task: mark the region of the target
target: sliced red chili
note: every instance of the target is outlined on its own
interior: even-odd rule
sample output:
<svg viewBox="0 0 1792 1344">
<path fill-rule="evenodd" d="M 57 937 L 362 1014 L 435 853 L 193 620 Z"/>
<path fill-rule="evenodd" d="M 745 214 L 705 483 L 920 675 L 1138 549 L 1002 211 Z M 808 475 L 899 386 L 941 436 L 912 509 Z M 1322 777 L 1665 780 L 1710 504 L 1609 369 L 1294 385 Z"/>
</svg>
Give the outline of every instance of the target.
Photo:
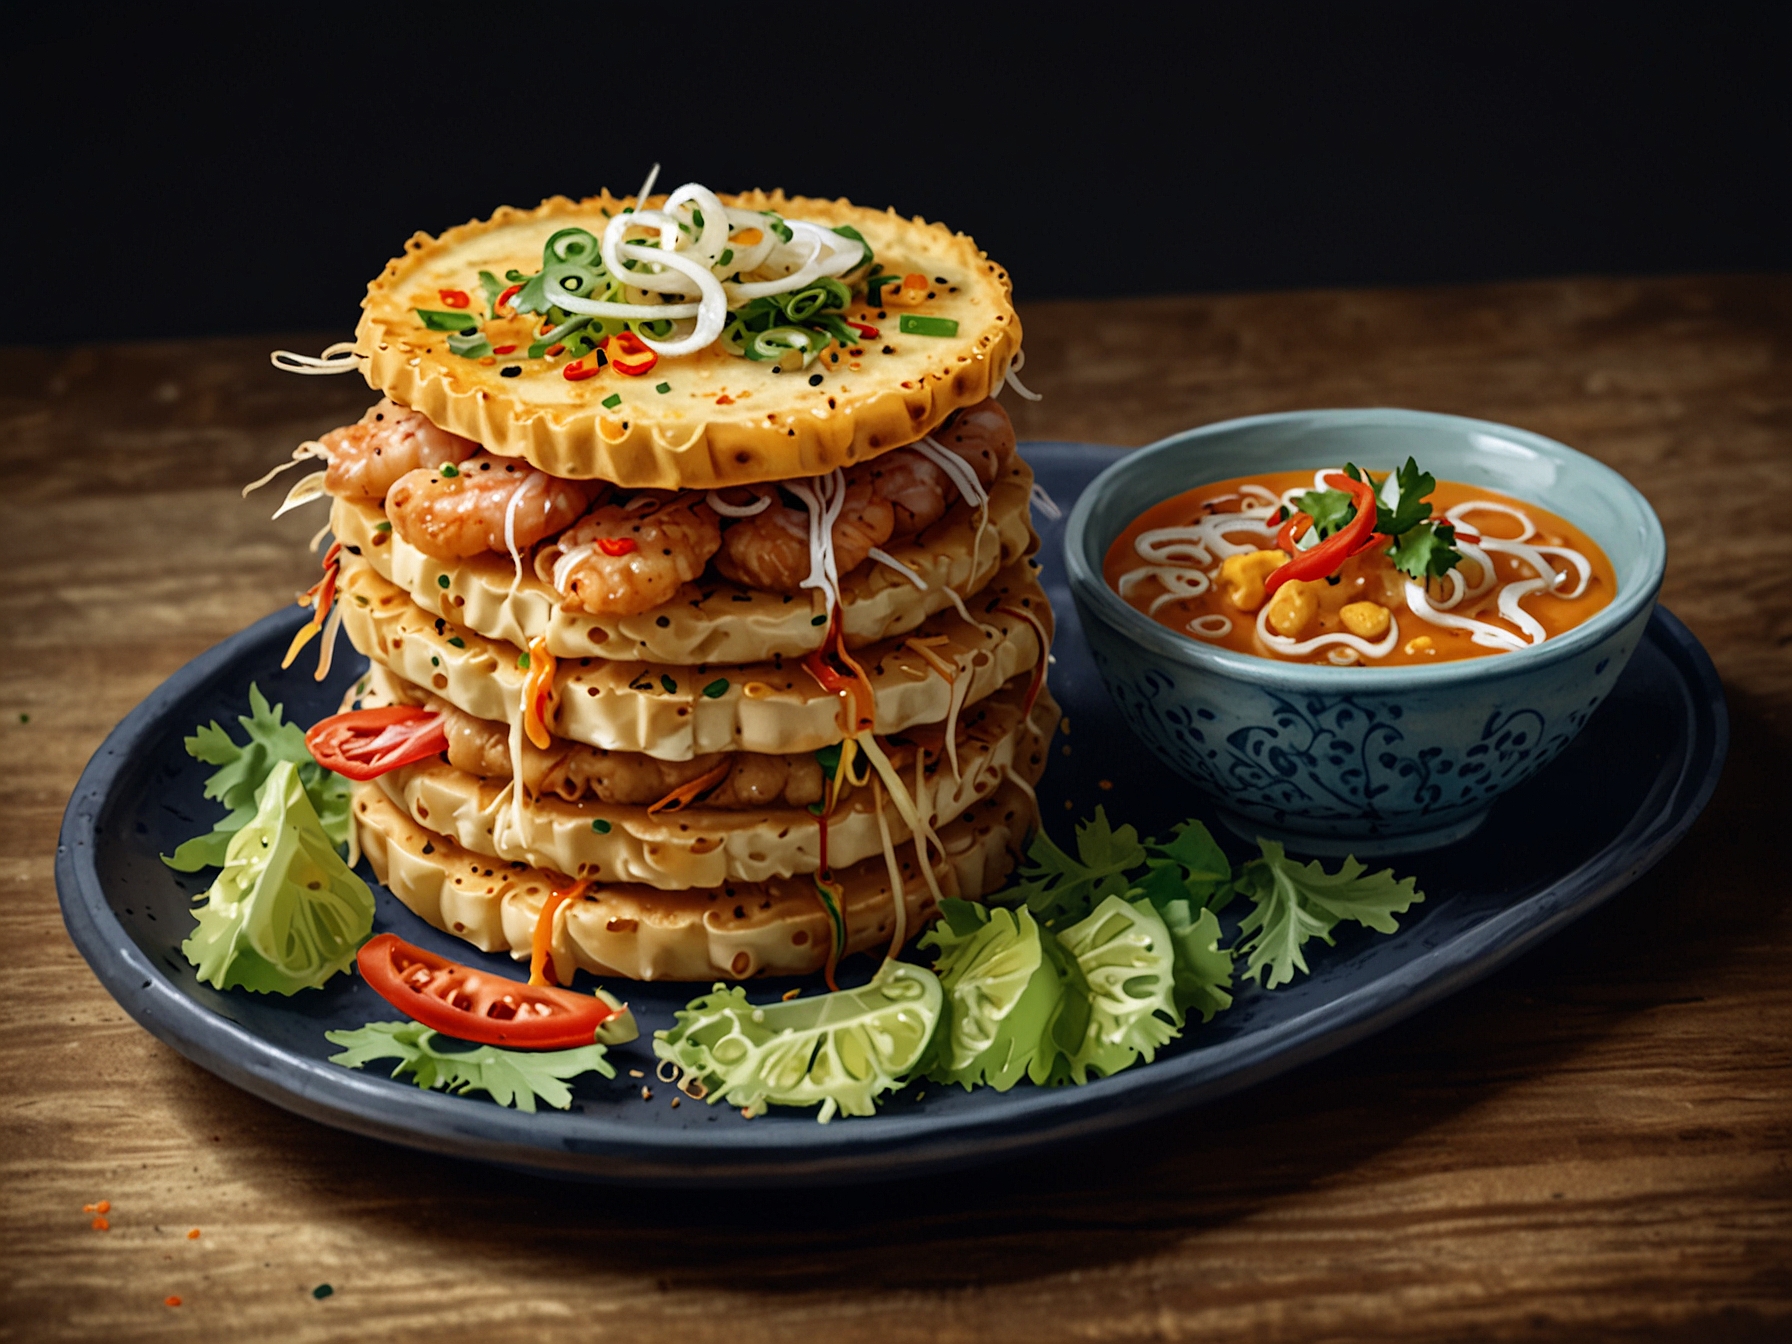
<svg viewBox="0 0 1792 1344">
<path fill-rule="evenodd" d="M 1353 498 L 1355 513 L 1346 526 L 1307 551 L 1294 550 L 1293 541 L 1307 531 L 1313 520 L 1305 513 L 1297 513 L 1284 524 L 1277 537 L 1277 547 L 1294 556 L 1265 579 L 1265 592 L 1271 596 L 1284 584 L 1292 580 L 1312 581 L 1325 578 L 1337 571 L 1346 559 L 1375 543 L 1376 501 L 1375 488 L 1367 481 L 1356 481 L 1337 472 L 1323 477 L 1323 483 L 1331 488 L 1347 491 Z"/>
<path fill-rule="evenodd" d="M 469 307 L 471 301 L 469 296 L 465 291 L 454 289 L 442 289 L 438 291 L 439 300 L 447 307 L 454 309 L 464 309 Z"/>
<path fill-rule="evenodd" d="M 639 545 L 633 537 L 618 537 L 616 538 L 600 538 L 595 543 L 598 549 L 607 556 L 620 557 L 635 552 Z"/>
<path fill-rule="evenodd" d="M 600 368 L 594 363 L 587 366 L 582 359 L 568 364 L 562 369 L 562 375 L 566 380 L 575 382 L 585 380 L 595 376 L 600 372 Z"/>
<path fill-rule="evenodd" d="M 389 1003 L 425 1026 L 462 1040 L 520 1049 L 553 1050 L 593 1044 L 604 1024 L 628 1014 L 626 1006 L 552 986 L 533 986 L 471 968 L 408 943 L 388 932 L 370 939 L 357 953 L 357 965 L 367 985 Z"/>
<path fill-rule="evenodd" d="M 505 307 L 509 302 L 522 288 L 522 283 L 513 284 L 502 292 L 497 298 L 494 304 L 494 310 Z"/>
<path fill-rule="evenodd" d="M 447 734 L 441 715 L 417 706 L 400 705 L 348 711 L 331 716 L 314 725 L 306 734 L 306 746 L 320 766 L 351 779 L 365 781 L 446 750 Z"/>
<path fill-rule="evenodd" d="M 880 333 L 879 329 L 873 326 L 850 319 L 842 319 L 846 325 L 867 339 L 879 338 Z"/>
<path fill-rule="evenodd" d="M 611 365 L 620 373 L 630 376 L 640 376 L 650 371 L 658 362 L 659 355 L 647 346 L 634 332 L 625 330 L 605 339 L 603 347 Z"/>
</svg>

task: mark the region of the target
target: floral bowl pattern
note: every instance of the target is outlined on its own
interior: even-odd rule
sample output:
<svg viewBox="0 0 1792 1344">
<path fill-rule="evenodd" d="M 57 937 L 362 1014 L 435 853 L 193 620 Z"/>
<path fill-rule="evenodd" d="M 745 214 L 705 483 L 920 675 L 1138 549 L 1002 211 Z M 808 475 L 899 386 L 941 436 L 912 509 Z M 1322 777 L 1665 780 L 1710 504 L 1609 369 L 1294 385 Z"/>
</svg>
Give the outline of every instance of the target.
<svg viewBox="0 0 1792 1344">
<path fill-rule="evenodd" d="M 1216 799 L 1225 823 L 1247 834 L 1272 836 L 1311 853 L 1392 853 L 1437 847 L 1467 835 L 1481 823 L 1494 799 L 1554 760 L 1604 699 L 1644 633 L 1664 572 L 1667 547 L 1648 502 L 1616 471 L 1537 434 L 1487 422 L 1414 411 L 1375 409 L 1312 411 L 1253 417 L 1187 431 L 1118 459 L 1083 493 L 1068 522 L 1065 546 L 1070 585 L 1099 672 L 1128 725 L 1165 762 Z M 1145 508 L 1195 486 L 1260 470 L 1315 468 L 1352 461 L 1376 470 L 1391 469 L 1410 455 L 1435 476 L 1489 487 L 1551 509 L 1581 527 L 1607 552 L 1619 579 L 1615 601 L 1580 626 L 1530 649 L 1431 666 L 1385 668 L 1313 666 L 1232 653 L 1175 633 L 1127 605 L 1104 584 L 1101 563 L 1114 538 Z"/>
</svg>

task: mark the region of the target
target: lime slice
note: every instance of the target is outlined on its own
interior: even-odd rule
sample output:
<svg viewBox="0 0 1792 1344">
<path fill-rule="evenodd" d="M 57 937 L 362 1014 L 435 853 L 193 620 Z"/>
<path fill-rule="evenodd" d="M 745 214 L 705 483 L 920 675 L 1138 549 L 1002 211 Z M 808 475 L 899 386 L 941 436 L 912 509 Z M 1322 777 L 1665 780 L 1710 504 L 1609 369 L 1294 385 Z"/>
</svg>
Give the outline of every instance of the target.
<svg viewBox="0 0 1792 1344">
<path fill-rule="evenodd" d="M 925 1053 L 942 1014 L 943 996 L 938 979 L 924 968 L 887 960 L 870 983 L 851 990 L 759 1006 L 750 1003 L 743 988 L 719 985 L 678 1013 L 673 1030 L 655 1034 L 655 1056 L 682 1071 L 687 1091 L 695 1080 L 712 1103 L 718 1098 L 758 1116 L 771 1104 L 821 1107 L 817 1119 L 826 1124 L 836 1114 L 872 1116 L 876 1097 L 901 1085 Z"/>
</svg>

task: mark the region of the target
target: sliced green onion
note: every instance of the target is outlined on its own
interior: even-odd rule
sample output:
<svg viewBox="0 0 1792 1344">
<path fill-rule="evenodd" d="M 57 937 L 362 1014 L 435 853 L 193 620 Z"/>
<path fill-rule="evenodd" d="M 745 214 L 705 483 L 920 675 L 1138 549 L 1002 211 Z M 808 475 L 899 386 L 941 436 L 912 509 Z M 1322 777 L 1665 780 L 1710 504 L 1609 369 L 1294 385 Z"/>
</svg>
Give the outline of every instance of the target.
<svg viewBox="0 0 1792 1344">
<path fill-rule="evenodd" d="M 529 669 L 531 665 L 530 654 L 525 650 L 519 654 L 516 665 L 520 669 Z"/>
<path fill-rule="evenodd" d="M 452 332 L 460 332 L 472 325 L 472 319 L 466 311 L 454 311 L 432 310 L 417 308 L 416 312 L 426 328 L 433 331 Z"/>
<path fill-rule="evenodd" d="M 612 829 L 611 823 L 605 819 L 600 818 L 592 820 L 591 829 L 594 833 L 601 834 L 609 834 Z"/>
<path fill-rule="evenodd" d="M 460 649 L 464 649 L 466 645 L 464 640 L 458 636 L 453 636 L 448 638 L 447 643 L 451 646 Z"/>
<path fill-rule="evenodd" d="M 663 674 L 660 679 L 661 688 L 668 694 L 675 694 L 677 691 L 677 682 L 669 675 Z"/>
<path fill-rule="evenodd" d="M 440 574 L 437 579 L 438 587 L 445 590 L 449 588 L 451 584 L 449 576 L 445 574 Z"/>
<path fill-rule="evenodd" d="M 902 278 L 899 274 L 879 273 L 867 278 L 867 302 L 874 308 L 882 305 L 882 290 L 889 285 L 900 285 Z"/>
<path fill-rule="evenodd" d="M 956 320 L 907 314 L 903 314 L 899 319 L 899 332 L 934 337 L 951 337 L 958 334 L 959 324 Z"/>
<path fill-rule="evenodd" d="M 665 394 L 670 392 L 671 386 L 669 382 L 662 382 L 655 387 L 656 393 Z"/>
<path fill-rule="evenodd" d="M 614 394 L 604 399 L 601 404 L 605 409 L 614 409 L 621 404 L 622 399 L 619 394 Z"/>
<path fill-rule="evenodd" d="M 726 678 L 718 678 L 702 688 L 702 695 L 707 698 L 713 699 L 721 697 L 728 691 L 731 682 Z"/>
</svg>

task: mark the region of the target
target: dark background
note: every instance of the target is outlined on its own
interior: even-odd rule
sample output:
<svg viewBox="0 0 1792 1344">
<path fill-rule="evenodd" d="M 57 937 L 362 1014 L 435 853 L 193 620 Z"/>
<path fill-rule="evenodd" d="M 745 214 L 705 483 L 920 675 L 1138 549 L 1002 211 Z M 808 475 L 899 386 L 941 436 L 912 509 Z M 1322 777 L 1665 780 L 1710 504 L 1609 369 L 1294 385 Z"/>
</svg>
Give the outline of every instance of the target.
<svg viewBox="0 0 1792 1344">
<path fill-rule="evenodd" d="M 0 341 L 26 342 L 352 328 L 363 286 L 408 237 L 555 193 L 631 192 L 656 158 L 663 188 L 694 179 L 721 191 L 759 185 L 896 207 L 962 228 L 1012 271 L 1021 300 L 1192 291 L 1492 280 L 1557 274 L 1792 270 L 1792 6 L 1248 6 L 1145 10 L 1085 3 L 1048 22 L 1037 10 L 566 6 L 538 13 L 410 7 L 198 18 L 39 9 L 14 22 L 4 61 L 14 319 Z"/>
</svg>

